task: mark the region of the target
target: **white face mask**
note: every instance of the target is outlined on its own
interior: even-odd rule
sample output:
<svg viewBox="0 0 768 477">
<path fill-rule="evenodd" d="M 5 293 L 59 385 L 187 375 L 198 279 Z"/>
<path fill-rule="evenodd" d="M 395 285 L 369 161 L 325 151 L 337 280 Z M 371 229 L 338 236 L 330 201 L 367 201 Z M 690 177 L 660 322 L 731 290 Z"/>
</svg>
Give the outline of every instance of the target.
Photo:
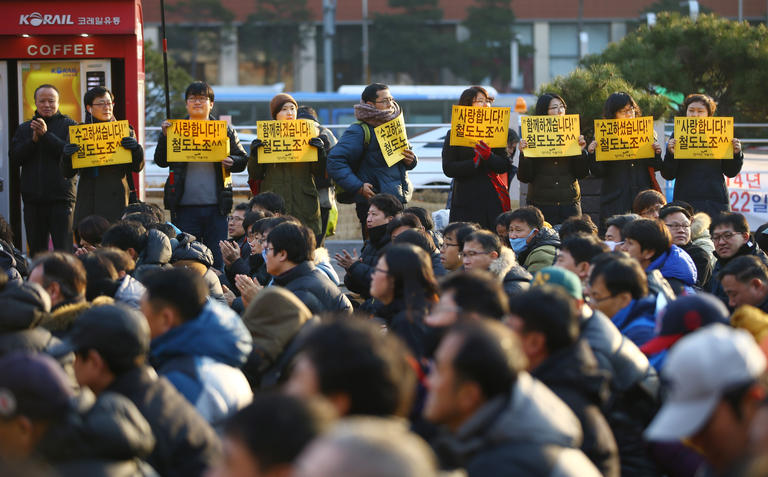
<svg viewBox="0 0 768 477">
<path fill-rule="evenodd" d="M 623 241 L 619 242 L 611 241 L 604 241 L 605 244 L 609 247 L 611 251 L 614 251 L 624 243 Z"/>
</svg>

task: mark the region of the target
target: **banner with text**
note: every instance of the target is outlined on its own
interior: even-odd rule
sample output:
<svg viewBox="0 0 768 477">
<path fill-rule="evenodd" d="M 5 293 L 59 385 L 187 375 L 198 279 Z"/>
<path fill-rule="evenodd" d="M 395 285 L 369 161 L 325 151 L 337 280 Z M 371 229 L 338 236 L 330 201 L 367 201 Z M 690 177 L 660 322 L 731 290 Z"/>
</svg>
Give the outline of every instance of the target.
<svg viewBox="0 0 768 477">
<path fill-rule="evenodd" d="M 319 129 L 314 121 L 299 119 L 297 120 L 279 120 L 257 121 L 257 137 L 261 140 L 263 145 L 258 152 L 258 163 L 279 163 L 314 162 L 318 161 L 317 149 L 309 144 L 309 140 L 319 135 Z"/>
<path fill-rule="evenodd" d="M 474 107 L 453 105 L 452 110 L 450 146 L 461 146 L 474 147 L 477 141 L 482 140 L 491 147 L 506 147 L 510 116 L 510 109 L 505 107 Z"/>
<path fill-rule="evenodd" d="M 130 163 L 132 159 L 131 152 L 121 146 L 121 140 L 125 137 L 130 136 L 130 127 L 127 120 L 77 125 L 69 127 L 69 139 L 71 143 L 76 144 L 81 148 L 72 156 L 72 168 L 81 168 Z"/>
<path fill-rule="evenodd" d="M 733 159 L 733 117 L 674 117 L 674 128 L 675 146 L 674 151 L 675 159 Z"/>
<path fill-rule="evenodd" d="M 227 122 L 218 120 L 171 120 L 171 126 L 167 128 L 167 156 L 168 162 L 220 162 L 230 154 L 230 143 L 227 134 Z"/>
<path fill-rule="evenodd" d="M 521 127 L 522 137 L 527 143 L 524 153 L 526 157 L 565 157 L 581 155 L 581 148 L 577 142 L 580 135 L 580 123 L 578 114 L 554 116 L 521 116 Z"/>
<path fill-rule="evenodd" d="M 730 205 L 731 211 L 743 214 L 746 218 L 752 231 L 764 223 L 768 222 L 768 172 L 762 171 L 743 171 L 734 178 L 726 178 L 726 184 L 728 188 Z"/>
<path fill-rule="evenodd" d="M 409 148 L 404 118 L 402 113 L 398 117 L 374 128 L 374 129 L 381 151 L 388 166 L 392 166 L 404 158 L 402 151 Z"/>
<path fill-rule="evenodd" d="M 639 118 L 604 120 L 595 120 L 596 161 L 631 160 L 653 158 L 655 154 L 652 147 L 654 140 L 653 117 L 643 117 Z"/>
</svg>

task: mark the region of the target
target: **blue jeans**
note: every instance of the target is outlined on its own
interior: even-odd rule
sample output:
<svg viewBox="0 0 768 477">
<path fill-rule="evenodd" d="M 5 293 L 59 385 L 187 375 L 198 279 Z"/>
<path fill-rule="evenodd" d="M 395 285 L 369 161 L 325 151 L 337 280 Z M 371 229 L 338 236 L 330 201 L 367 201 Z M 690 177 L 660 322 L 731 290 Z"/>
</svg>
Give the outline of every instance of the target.
<svg viewBox="0 0 768 477">
<path fill-rule="evenodd" d="M 223 271 L 223 264 L 221 252 L 219 246 L 219 242 L 227 239 L 227 220 L 225 216 L 221 215 L 218 205 L 204 205 L 200 206 L 179 206 L 176 210 L 176 220 L 175 225 L 184 232 L 194 235 L 198 241 L 204 243 L 212 252 L 214 259 L 213 267 Z"/>
</svg>

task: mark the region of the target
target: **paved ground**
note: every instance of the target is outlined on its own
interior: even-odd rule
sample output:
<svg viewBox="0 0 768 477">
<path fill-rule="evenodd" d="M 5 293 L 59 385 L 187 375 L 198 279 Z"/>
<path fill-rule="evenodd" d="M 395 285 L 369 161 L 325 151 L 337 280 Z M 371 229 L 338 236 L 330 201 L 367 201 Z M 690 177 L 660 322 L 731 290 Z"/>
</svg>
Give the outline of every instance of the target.
<svg viewBox="0 0 768 477">
<path fill-rule="evenodd" d="M 360 240 L 326 240 L 324 246 L 328 250 L 331 261 L 340 279 L 343 281 L 345 270 L 339 266 L 333 258 L 335 254 L 341 252 L 344 248 L 351 254 L 354 248 L 359 254 L 364 242 Z"/>
</svg>

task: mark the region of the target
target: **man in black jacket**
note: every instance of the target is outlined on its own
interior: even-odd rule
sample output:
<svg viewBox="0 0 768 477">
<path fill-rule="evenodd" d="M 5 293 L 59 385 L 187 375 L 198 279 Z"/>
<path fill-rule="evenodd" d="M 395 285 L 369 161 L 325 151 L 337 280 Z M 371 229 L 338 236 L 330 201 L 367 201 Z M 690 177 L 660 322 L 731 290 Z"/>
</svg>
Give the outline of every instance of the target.
<svg viewBox="0 0 768 477">
<path fill-rule="evenodd" d="M 340 312 L 349 313 L 353 310 L 351 304 L 347 298 L 329 278 L 321 271 L 315 268 L 312 262 L 315 246 L 315 238 L 313 233 L 305 226 L 291 222 L 286 222 L 272 229 L 267 236 L 266 257 L 267 272 L 274 277 L 274 284 L 283 287 L 292 292 L 315 314 L 326 312 Z"/>
<path fill-rule="evenodd" d="M 77 319 L 71 332 L 60 348 L 52 354 L 75 351 L 75 374 L 80 385 L 90 388 L 97 395 L 107 392 L 122 394 L 133 402 L 149 423 L 155 435 L 156 446 L 147 461 L 163 476 L 201 476 L 221 455 L 220 442 L 215 432 L 167 379 L 158 377 L 156 372 L 146 364 L 150 340 L 150 330 L 146 319 L 137 311 L 120 306 L 106 305 L 93 308 L 85 312 Z"/>
<path fill-rule="evenodd" d="M 510 323 L 521 339 L 524 351 L 528 359 L 528 369 L 533 376 L 545 384 L 570 407 L 579 419 L 584 433 L 584 439 L 581 448 L 605 477 L 618 477 L 620 473 L 618 450 L 612 431 L 601 410 L 606 404 L 609 396 L 608 384 L 609 374 L 598 369 L 597 362 L 586 340 L 580 339 L 579 316 L 575 305 L 565 291 L 551 285 L 543 284 L 512 298 Z"/>
<path fill-rule="evenodd" d="M 21 192 L 24 203 L 24 219 L 30 256 L 48 249 L 48 238 L 50 234 L 55 249 L 70 252 L 72 248 L 72 227 L 76 179 L 64 177 L 60 168 L 64 144 L 71 125 L 77 125 L 75 121 L 59 112 L 59 92 L 53 85 L 43 84 L 36 89 L 34 95 L 36 111 L 32 119 L 21 124 L 16 131 L 11 144 L 10 159 L 13 168 L 21 167 Z"/>
</svg>

